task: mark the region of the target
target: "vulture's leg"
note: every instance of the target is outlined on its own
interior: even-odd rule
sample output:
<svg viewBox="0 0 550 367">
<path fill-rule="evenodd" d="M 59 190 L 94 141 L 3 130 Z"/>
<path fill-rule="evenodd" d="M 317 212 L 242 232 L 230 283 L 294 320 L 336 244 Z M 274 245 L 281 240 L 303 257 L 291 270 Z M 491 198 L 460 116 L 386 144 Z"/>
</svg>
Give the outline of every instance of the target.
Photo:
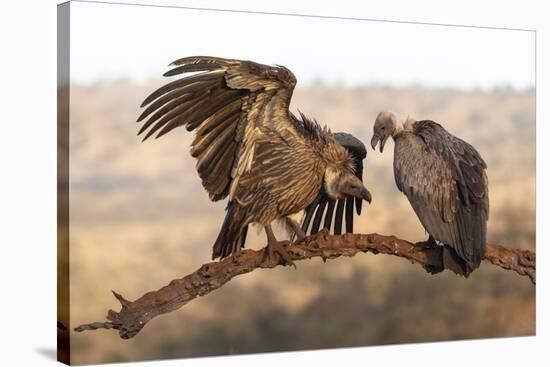
<svg viewBox="0 0 550 367">
<path fill-rule="evenodd" d="M 274 257 L 277 254 L 282 258 L 287 265 L 291 265 L 297 268 L 290 256 L 286 250 L 282 245 L 282 242 L 278 241 L 275 236 L 272 229 L 270 224 L 264 227 L 267 237 L 268 242 L 267 247 L 267 253 L 270 259 Z"/>
<path fill-rule="evenodd" d="M 305 239 L 306 235 L 304 232 L 295 220 L 289 217 L 286 217 L 286 221 L 289 226 L 291 227 L 294 232 L 295 236 L 297 237 L 298 241 L 303 241 L 301 240 Z"/>
</svg>

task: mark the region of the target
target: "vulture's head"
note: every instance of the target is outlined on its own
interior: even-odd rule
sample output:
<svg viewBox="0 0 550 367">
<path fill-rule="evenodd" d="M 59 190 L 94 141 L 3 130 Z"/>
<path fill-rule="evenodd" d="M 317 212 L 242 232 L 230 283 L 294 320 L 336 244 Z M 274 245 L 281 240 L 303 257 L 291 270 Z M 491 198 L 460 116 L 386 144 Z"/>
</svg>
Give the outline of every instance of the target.
<svg viewBox="0 0 550 367">
<path fill-rule="evenodd" d="M 377 117 L 374 125 L 373 132 L 373 136 L 371 140 L 371 145 L 374 150 L 379 142 L 380 144 L 380 152 L 383 152 L 383 150 L 385 143 L 390 136 L 393 136 L 397 129 L 398 125 L 397 117 L 394 113 L 390 112 L 380 112 Z"/>
<path fill-rule="evenodd" d="M 371 203 L 372 198 L 370 193 L 353 171 L 338 169 L 329 165 L 325 172 L 325 188 L 329 197 L 336 200 L 345 197 L 355 197 Z"/>
</svg>

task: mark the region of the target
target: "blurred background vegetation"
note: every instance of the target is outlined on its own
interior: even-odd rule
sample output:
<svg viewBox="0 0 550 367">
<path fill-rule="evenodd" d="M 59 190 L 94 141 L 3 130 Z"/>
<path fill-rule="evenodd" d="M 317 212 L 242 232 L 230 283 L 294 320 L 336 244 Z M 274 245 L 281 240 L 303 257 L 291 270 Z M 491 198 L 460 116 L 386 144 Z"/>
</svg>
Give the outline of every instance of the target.
<svg viewBox="0 0 550 367">
<path fill-rule="evenodd" d="M 71 334 L 73 363 L 90 363 L 404 343 L 528 335 L 535 334 L 535 289 L 527 278 L 484 264 L 466 280 L 446 272 L 433 276 L 402 259 L 370 254 L 324 262 L 317 259 L 298 263 L 298 270 L 288 267 L 259 271 L 237 278 L 207 297 L 196 299 L 178 311 L 156 318 L 134 339 L 122 340 L 111 330 Z M 70 268 L 71 276 L 71 326 L 104 319 L 106 309 L 120 307 L 109 290 L 114 289 L 132 300 L 191 272 L 210 259 L 211 247 L 224 216 L 224 202 L 211 203 L 202 187 L 189 152 L 191 134 L 180 128 L 160 139 L 142 143 L 136 136 L 140 102 L 163 82 L 159 81 L 141 84 L 119 81 L 71 87 L 70 200 L 71 218 Z M 388 109 L 420 119 L 433 119 L 477 148 L 488 164 L 491 208 L 488 241 L 512 248 L 535 249 L 535 94 L 533 89 L 518 91 L 507 87 L 484 90 L 427 89 L 417 85 L 398 89 L 380 85 L 352 88 L 318 82 L 295 91 L 292 110 L 298 109 L 336 131 L 348 131 L 368 144 L 377 112 Z M 355 222 L 357 232 L 391 234 L 416 242 L 427 237 L 404 196 L 394 187 L 391 141 L 383 155 L 369 149 L 364 177 L 374 201 Z M 264 233 L 252 234 L 246 246 L 259 249 L 265 244 Z"/>
</svg>

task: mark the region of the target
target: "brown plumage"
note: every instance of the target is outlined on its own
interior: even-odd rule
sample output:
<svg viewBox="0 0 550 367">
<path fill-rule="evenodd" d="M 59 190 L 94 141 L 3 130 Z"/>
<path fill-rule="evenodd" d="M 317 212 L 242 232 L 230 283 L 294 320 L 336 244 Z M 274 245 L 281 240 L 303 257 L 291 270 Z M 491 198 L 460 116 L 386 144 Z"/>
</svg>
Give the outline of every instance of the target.
<svg viewBox="0 0 550 367">
<path fill-rule="evenodd" d="M 305 234 L 310 230 L 311 235 L 317 233 L 321 227 L 330 231 L 332 223 L 334 225 L 333 234 L 341 234 L 345 218 L 345 231 L 348 233 L 353 233 L 353 226 L 354 206 L 357 215 L 360 215 L 362 210 L 362 202 L 361 198 L 345 197 L 338 199 L 331 198 L 323 188 L 316 198 L 305 210 L 305 214 L 302 223 L 302 229 Z M 334 134 L 336 141 L 349 151 L 354 160 L 355 174 L 362 181 L 363 169 L 363 161 L 367 155 L 367 150 L 362 142 L 350 134 L 340 132 Z"/>
<path fill-rule="evenodd" d="M 486 164 L 473 146 L 447 132 L 440 124 L 429 120 L 419 121 L 408 119 L 402 128 L 398 123 L 394 114 L 390 112 L 382 112 L 377 117 L 374 128 L 374 133 L 371 143 L 374 149 L 379 142 L 381 153 L 387 139 L 391 136 L 395 142 L 394 155 L 394 173 L 396 185 L 406 196 L 422 224 L 430 236 L 428 243 L 439 242 L 450 247 L 453 251 L 445 247 L 444 256 L 445 266 L 466 277 L 478 267 L 485 254 L 486 236 L 486 224 L 489 214 L 488 182 L 486 172 Z"/>
<path fill-rule="evenodd" d="M 177 66 L 164 75 L 170 76 L 193 72 L 160 88 L 145 99 L 141 107 L 148 106 L 137 121 L 150 117 L 143 125 L 138 134 L 146 133 L 144 140 L 156 133 L 157 138 L 180 126 L 195 132 L 190 154 L 197 159 L 196 168 L 212 201 L 228 198 L 227 214 L 213 249 L 213 258 L 229 256 L 243 247 L 248 223 L 259 223 L 265 227 L 269 245 L 284 257 L 284 253 L 273 236 L 271 221 L 282 219 L 301 211 L 313 201 L 323 186 L 332 197 L 354 196 L 370 201 L 370 195 L 354 173 L 353 156 L 337 142 L 331 131 L 302 116 L 297 117 L 290 113 L 289 106 L 296 79 L 290 71 L 282 66 L 272 67 L 248 61 L 196 56 L 179 59 L 171 64 Z"/>
</svg>

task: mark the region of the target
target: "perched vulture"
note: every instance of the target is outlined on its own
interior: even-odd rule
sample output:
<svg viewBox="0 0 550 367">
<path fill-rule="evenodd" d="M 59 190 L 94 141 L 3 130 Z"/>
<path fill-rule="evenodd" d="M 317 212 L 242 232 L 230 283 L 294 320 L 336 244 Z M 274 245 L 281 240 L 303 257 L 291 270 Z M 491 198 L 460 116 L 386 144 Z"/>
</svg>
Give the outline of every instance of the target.
<svg viewBox="0 0 550 367">
<path fill-rule="evenodd" d="M 426 246 L 434 245 L 438 242 L 444 245 L 444 266 L 466 277 L 478 267 L 485 254 L 486 234 L 486 224 L 489 214 L 488 181 L 486 174 L 486 164 L 473 146 L 450 134 L 439 124 L 430 120 L 417 121 L 408 118 L 403 126 L 398 124 L 396 116 L 390 112 L 381 112 L 376 119 L 371 144 L 374 150 L 379 142 L 381 153 L 387 139 L 391 136 L 394 141 L 394 177 L 398 189 L 405 194 L 429 236 Z"/>
<path fill-rule="evenodd" d="M 321 192 L 334 200 L 353 197 L 371 202 L 371 196 L 358 175 L 362 158 L 354 155 L 353 148 L 347 150 L 327 128 L 321 128 L 315 120 L 293 115 L 288 109 L 296 80 L 291 71 L 282 66 L 268 66 L 253 62 L 212 57 L 195 56 L 178 59 L 172 63 L 175 67 L 163 75 L 168 76 L 190 73 L 161 87 L 146 98 L 141 107 L 146 107 L 137 122 L 147 119 L 138 134 L 145 133 L 144 141 L 155 133 L 157 138 L 180 126 L 195 132 L 190 154 L 197 159 L 196 169 L 212 201 L 228 198 L 225 218 L 213 248 L 213 259 L 226 257 L 240 250 L 244 245 L 248 224 L 255 223 L 262 225 L 267 235 L 269 256 L 280 255 L 287 263 L 291 263 L 287 253 L 274 236 L 271 223 L 278 219 L 289 225 L 300 239 L 305 235 L 293 217 L 312 204 Z"/>
</svg>

